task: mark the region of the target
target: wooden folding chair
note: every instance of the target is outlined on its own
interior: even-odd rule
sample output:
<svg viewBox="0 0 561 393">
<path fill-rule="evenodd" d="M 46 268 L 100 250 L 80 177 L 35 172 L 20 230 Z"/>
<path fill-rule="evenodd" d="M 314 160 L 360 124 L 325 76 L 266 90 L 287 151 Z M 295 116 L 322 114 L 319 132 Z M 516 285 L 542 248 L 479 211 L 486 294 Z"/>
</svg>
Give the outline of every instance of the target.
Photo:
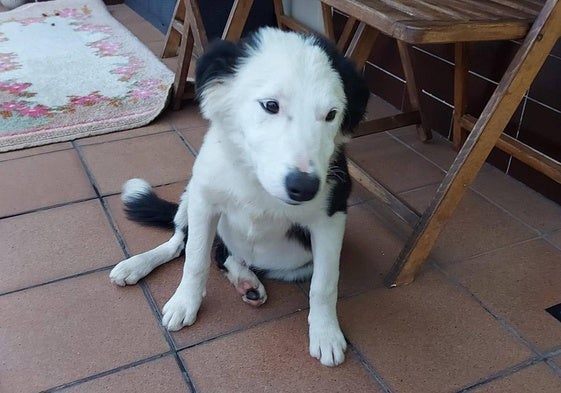
<svg viewBox="0 0 561 393">
<path fill-rule="evenodd" d="M 202 54 L 208 43 L 206 32 L 200 13 L 197 0 L 178 0 L 169 26 L 161 56 L 163 58 L 178 57 L 174 83 L 174 90 L 172 98 L 172 109 L 176 110 L 180 109 L 183 100 L 194 98 L 193 78 L 189 78 L 189 74 L 191 62 Z M 254 0 L 235 0 L 231 9 L 222 37 L 232 41 L 237 41 L 241 36 L 246 21 Z"/>
<path fill-rule="evenodd" d="M 397 39 L 406 77 L 408 94 L 413 112 L 401 115 L 395 122 L 384 118 L 367 122 L 359 129 L 359 136 L 391 129 L 409 122 L 420 123 L 419 134 L 423 140 L 431 136 L 422 125 L 423 115 L 419 112 L 418 89 L 415 82 L 409 54 L 411 44 L 455 43 L 454 143 L 460 151 L 425 212 L 420 216 L 410 207 L 401 201 L 368 175 L 355 162 L 349 161 L 350 172 L 360 183 L 380 198 L 402 219 L 415 227 L 413 233 L 409 238 L 386 278 L 386 285 L 392 287 L 413 282 L 416 273 L 428 257 L 440 233 L 495 145 L 555 180 L 561 183 L 561 165 L 556 161 L 507 136 L 501 134 L 561 34 L 561 6 L 557 0 L 548 0 L 544 3 L 536 0 L 482 0 L 466 2 L 455 0 L 436 0 L 415 2 L 404 0 L 322 0 L 323 5 L 338 9 L 350 17 L 343 32 L 345 40 L 352 35 L 347 53 L 361 67 L 365 64 L 375 39 L 379 32 Z M 466 114 L 467 50 L 469 42 L 480 41 L 520 39 L 525 37 L 524 41 L 478 120 Z M 333 36 L 331 24 L 327 23 L 327 34 Z M 471 130 L 464 142 L 465 135 Z"/>
</svg>

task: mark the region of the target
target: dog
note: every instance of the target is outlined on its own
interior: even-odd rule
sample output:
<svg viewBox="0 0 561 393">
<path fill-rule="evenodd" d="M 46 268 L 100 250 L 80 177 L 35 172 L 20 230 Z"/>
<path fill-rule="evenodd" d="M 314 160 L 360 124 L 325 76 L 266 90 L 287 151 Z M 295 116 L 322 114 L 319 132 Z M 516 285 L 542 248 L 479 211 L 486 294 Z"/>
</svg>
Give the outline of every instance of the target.
<svg viewBox="0 0 561 393">
<path fill-rule="evenodd" d="M 177 205 L 159 198 L 144 179 L 131 179 L 124 184 L 121 198 L 130 219 L 143 223 L 174 228 L 173 237 L 158 247 L 120 262 L 110 272 L 110 281 L 121 286 L 134 284 L 158 266 L 176 258 L 184 251 L 186 260 L 180 285 L 163 308 L 162 325 L 172 332 L 193 324 L 204 296 L 213 246 L 216 251 L 215 259 L 246 303 L 257 307 L 265 302 L 268 297 L 259 277 L 293 281 L 311 279 L 309 298 L 309 352 L 325 366 L 334 366 L 343 362 L 346 345 L 336 314 L 340 255 L 345 227 L 347 202 L 351 189 L 344 148 L 352 132 L 363 118 L 369 95 L 365 82 L 351 61 L 338 52 L 331 42 L 320 36 L 289 32 L 270 27 L 260 29 L 238 44 L 222 40 L 212 43 L 196 64 L 195 86 L 203 117 L 209 120 L 210 125 L 192 170 L 192 176 Z"/>
</svg>

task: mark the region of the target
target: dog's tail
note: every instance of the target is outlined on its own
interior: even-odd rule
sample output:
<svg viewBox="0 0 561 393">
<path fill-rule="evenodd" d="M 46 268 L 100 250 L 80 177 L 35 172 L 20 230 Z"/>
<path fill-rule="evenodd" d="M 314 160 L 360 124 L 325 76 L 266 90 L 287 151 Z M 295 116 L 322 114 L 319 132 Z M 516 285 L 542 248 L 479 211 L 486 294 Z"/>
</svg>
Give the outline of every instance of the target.
<svg viewBox="0 0 561 393">
<path fill-rule="evenodd" d="M 178 209 L 178 205 L 160 198 L 155 193 L 150 185 L 143 179 L 134 178 L 129 180 L 123 185 L 122 190 L 121 199 L 125 207 L 125 211 L 128 219 L 145 225 L 165 228 L 174 229 L 174 217 Z"/>
</svg>

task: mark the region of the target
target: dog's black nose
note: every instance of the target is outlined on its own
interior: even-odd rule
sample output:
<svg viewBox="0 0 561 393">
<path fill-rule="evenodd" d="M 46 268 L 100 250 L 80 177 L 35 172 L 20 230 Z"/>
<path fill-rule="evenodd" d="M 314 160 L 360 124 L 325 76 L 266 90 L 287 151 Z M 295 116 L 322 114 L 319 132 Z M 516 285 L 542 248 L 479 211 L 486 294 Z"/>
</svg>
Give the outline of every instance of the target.
<svg viewBox="0 0 561 393">
<path fill-rule="evenodd" d="M 318 191 L 320 183 L 319 178 L 314 174 L 305 173 L 298 170 L 294 170 L 288 174 L 285 179 L 285 185 L 289 198 L 298 202 L 308 201 L 314 198 Z"/>
</svg>

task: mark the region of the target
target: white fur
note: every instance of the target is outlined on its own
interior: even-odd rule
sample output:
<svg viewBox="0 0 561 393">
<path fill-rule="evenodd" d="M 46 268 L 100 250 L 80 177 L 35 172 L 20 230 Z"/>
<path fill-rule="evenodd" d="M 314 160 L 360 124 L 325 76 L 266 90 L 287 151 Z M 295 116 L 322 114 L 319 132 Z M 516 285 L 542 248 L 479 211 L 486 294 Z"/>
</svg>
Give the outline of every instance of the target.
<svg viewBox="0 0 561 393">
<path fill-rule="evenodd" d="M 179 229 L 188 222 L 189 234 L 185 250 L 187 261 L 179 287 L 163 309 L 162 323 L 168 330 L 177 330 L 194 322 L 204 295 L 211 256 L 211 245 L 217 231 L 232 254 L 226 262 L 227 276 L 234 286 L 244 288 L 249 284 L 257 290 L 264 302 L 267 295 L 262 284 L 248 266 L 275 270 L 271 275 L 277 278 L 293 279 L 308 275 L 313 258 L 313 275 L 311 284 L 309 321 L 310 353 L 325 365 L 334 366 L 343 362 L 346 343 L 337 320 L 336 309 L 339 260 L 346 216 L 343 212 L 327 215 L 331 186 L 326 179 L 331 158 L 343 139 L 340 130 L 346 100 L 339 74 L 333 70 L 325 53 L 301 36 L 272 29 L 265 29 L 261 31 L 262 45 L 239 66 L 235 76 L 205 87 L 201 99 L 201 109 L 204 117 L 210 120 L 210 127 L 193 168 L 193 176 L 181 200 L 175 223 Z M 157 266 L 174 258 L 182 251 L 184 238 L 179 230 L 169 241 L 154 249 L 121 262 L 110 273 L 111 280 L 118 285 L 134 284 Z M 302 172 L 317 174 L 321 182 L 318 194 L 310 201 L 294 205 L 285 189 L 285 176 L 295 168 Z M 308 228 L 311 234 L 312 250 L 306 250 L 297 242 L 286 238 L 287 230 L 295 223 Z M 148 191 L 148 184 L 136 178 L 125 185 L 123 195 L 125 201 Z M 280 109 L 278 114 L 269 114 L 260 106 L 260 100 L 277 99 Z M 337 111 L 335 120 L 327 122 L 326 116 L 332 108 Z"/>
</svg>

